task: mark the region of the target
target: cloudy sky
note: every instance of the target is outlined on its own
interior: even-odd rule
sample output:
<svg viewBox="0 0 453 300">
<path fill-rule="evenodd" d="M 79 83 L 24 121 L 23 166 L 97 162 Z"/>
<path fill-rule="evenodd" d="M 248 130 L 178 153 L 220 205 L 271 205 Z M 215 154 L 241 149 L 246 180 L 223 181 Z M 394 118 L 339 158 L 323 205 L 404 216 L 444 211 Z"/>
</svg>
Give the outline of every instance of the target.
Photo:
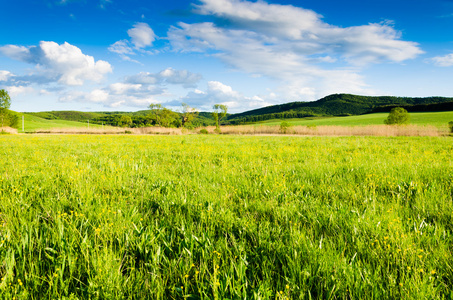
<svg viewBox="0 0 453 300">
<path fill-rule="evenodd" d="M 430 96 L 453 96 L 453 0 L 382 0 L 378 1 L 348 0 L 297 0 L 257 1 L 235 0 L 175 0 L 165 1 L 119 0 L 0 0 L 2 15 L 0 19 L 0 89 L 7 89 L 12 99 L 11 109 L 18 111 L 71 110 L 92 111 L 133 111 L 145 109 L 150 103 L 160 103 L 175 110 L 184 102 L 203 111 L 210 111 L 214 103 L 227 104 L 230 112 L 239 112 L 268 105 L 297 101 L 312 101 L 333 93 L 351 93 L 363 95 Z"/>
</svg>

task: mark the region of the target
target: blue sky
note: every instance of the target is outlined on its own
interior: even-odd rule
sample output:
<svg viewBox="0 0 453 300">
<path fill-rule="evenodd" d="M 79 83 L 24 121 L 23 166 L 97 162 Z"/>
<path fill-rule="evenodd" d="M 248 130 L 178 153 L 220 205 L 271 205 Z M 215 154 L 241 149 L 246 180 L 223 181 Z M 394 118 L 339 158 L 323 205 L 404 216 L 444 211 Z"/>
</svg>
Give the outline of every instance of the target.
<svg viewBox="0 0 453 300">
<path fill-rule="evenodd" d="M 230 112 L 239 112 L 269 105 L 297 101 L 312 101 L 333 93 L 351 93 L 364 95 L 427 96 L 452 96 L 453 60 L 453 0 L 372 1 L 304 0 L 256 1 L 234 0 L 156 1 L 84 0 L 52 0 L 14 1 L 0 0 L 2 15 L 0 19 L 0 89 L 7 89 L 12 99 L 11 109 L 18 111 L 77 110 L 86 111 L 133 111 L 145 109 L 150 103 L 158 103 L 175 110 L 184 102 L 203 111 L 209 111 L 214 103 L 227 104 Z"/>
</svg>

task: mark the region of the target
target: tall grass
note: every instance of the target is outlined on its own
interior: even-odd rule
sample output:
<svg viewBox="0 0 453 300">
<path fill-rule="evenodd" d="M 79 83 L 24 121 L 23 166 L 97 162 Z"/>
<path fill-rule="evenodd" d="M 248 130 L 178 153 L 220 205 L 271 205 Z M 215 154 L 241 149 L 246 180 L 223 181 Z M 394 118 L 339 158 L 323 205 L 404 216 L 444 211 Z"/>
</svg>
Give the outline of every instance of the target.
<svg viewBox="0 0 453 300">
<path fill-rule="evenodd" d="M 15 134 L 19 133 L 18 132 L 17 129 L 9 127 L 0 127 L 0 133 Z"/>
<path fill-rule="evenodd" d="M 279 126 L 268 126 L 262 125 L 258 126 L 254 125 L 242 125 L 240 126 L 226 126 L 222 127 L 222 133 L 227 134 L 249 134 L 253 135 L 260 134 L 289 134 L 298 135 L 321 136 L 440 136 L 448 134 L 446 126 L 441 128 L 433 126 L 424 126 L 412 125 L 398 126 L 380 125 L 358 126 L 290 126 L 284 133 Z"/>
<path fill-rule="evenodd" d="M 409 125 L 401 126 L 378 125 L 358 126 L 293 126 L 289 127 L 284 131 L 281 130 L 281 126 L 253 125 L 239 125 L 237 126 L 222 126 L 220 131 L 224 134 L 253 135 L 269 135 L 284 134 L 297 135 L 320 136 L 439 136 L 448 135 L 448 129 L 446 125 L 442 127 L 430 126 Z M 183 128 L 147 127 L 143 128 L 122 128 L 118 127 L 94 128 L 73 127 L 71 128 L 59 128 L 37 129 L 33 133 L 68 134 L 121 134 L 125 133 L 134 134 L 141 134 L 184 135 L 198 133 L 200 130 L 190 130 Z M 211 126 L 206 128 L 208 132 L 215 133 L 215 127 Z"/>
<path fill-rule="evenodd" d="M 297 137 L 285 136 L 259 137 L 215 135 L 155 136 L 140 135 L 24 136 L 0 136 L 0 294 L 2 299 L 167 299 L 396 299 L 439 299 L 452 297 L 453 275 L 452 265 L 453 169 L 451 139 L 446 137 Z"/>
</svg>

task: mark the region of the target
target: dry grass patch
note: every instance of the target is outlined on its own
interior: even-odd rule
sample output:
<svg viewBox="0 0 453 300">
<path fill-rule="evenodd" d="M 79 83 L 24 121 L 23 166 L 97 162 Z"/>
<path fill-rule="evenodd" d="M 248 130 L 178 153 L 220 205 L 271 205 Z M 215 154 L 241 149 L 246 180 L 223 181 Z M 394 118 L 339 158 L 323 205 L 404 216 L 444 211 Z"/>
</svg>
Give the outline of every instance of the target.
<svg viewBox="0 0 453 300">
<path fill-rule="evenodd" d="M 8 127 L 0 127 L 0 132 L 5 133 L 13 134 L 17 134 L 18 132 L 18 130 L 14 128 Z"/>
<path fill-rule="evenodd" d="M 259 126 L 251 125 L 241 125 L 237 126 L 221 126 L 221 134 L 252 135 L 281 135 L 285 134 L 290 135 L 319 136 L 444 136 L 449 134 L 447 128 L 440 128 L 433 126 L 424 126 L 412 125 L 398 126 L 380 125 L 358 126 L 317 126 L 313 127 L 307 126 L 292 126 L 287 129 L 286 133 L 283 133 L 279 126 L 269 126 L 263 125 Z M 35 133 L 62 134 L 133 134 L 178 135 L 199 133 L 199 129 L 193 131 L 183 128 L 146 127 L 144 128 L 126 128 L 110 127 L 105 129 L 89 128 L 67 128 L 37 129 Z M 215 133 L 215 125 L 204 128 L 210 133 Z M 5 131 L 11 133 L 17 133 L 17 130 L 8 127 Z"/>
<path fill-rule="evenodd" d="M 432 126 L 422 126 L 412 125 L 400 126 L 378 125 L 371 125 L 369 126 L 319 126 L 315 127 L 303 126 L 293 126 L 288 129 L 286 134 L 299 135 L 328 136 L 442 136 L 448 134 L 445 129 Z M 241 134 L 250 135 L 283 134 L 279 126 L 264 126 L 242 125 L 240 126 L 225 126 L 221 128 L 223 134 Z M 208 131 L 212 132 L 213 128 L 208 128 Z"/>
<path fill-rule="evenodd" d="M 128 128 L 110 127 L 105 129 L 97 128 L 62 128 L 42 129 L 38 129 L 33 133 L 64 134 L 151 134 L 174 135 L 178 135 L 182 134 L 182 128 L 169 128 L 157 127 L 135 128 Z"/>
</svg>

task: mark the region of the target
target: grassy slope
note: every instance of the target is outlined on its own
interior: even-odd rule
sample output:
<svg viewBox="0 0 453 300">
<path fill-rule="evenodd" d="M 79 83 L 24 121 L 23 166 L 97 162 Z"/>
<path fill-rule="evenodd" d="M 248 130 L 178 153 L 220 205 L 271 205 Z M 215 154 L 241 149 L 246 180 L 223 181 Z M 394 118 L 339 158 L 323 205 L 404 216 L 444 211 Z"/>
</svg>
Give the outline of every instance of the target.
<svg viewBox="0 0 453 300">
<path fill-rule="evenodd" d="M 280 125 L 281 121 L 285 121 L 293 125 L 315 125 L 320 126 L 325 125 L 348 126 L 382 125 L 384 120 L 388 115 L 388 113 L 376 113 L 374 114 L 369 114 L 357 116 L 320 118 L 316 119 L 286 119 L 284 120 L 276 119 L 260 122 L 255 124 L 270 125 Z M 410 124 L 422 125 L 445 126 L 449 123 L 447 122 L 453 121 L 453 111 L 448 112 L 436 112 L 414 113 L 410 113 L 411 119 Z"/>
<path fill-rule="evenodd" d="M 32 115 L 24 114 L 25 118 L 25 132 L 33 132 L 39 129 L 44 129 L 44 130 L 48 129 L 57 128 L 87 128 L 88 124 L 74 121 L 60 120 L 48 120 Z M 102 126 L 98 125 L 90 124 L 90 128 L 102 128 Z M 20 118 L 19 127 L 19 131 L 22 132 L 22 122 Z"/>
</svg>

